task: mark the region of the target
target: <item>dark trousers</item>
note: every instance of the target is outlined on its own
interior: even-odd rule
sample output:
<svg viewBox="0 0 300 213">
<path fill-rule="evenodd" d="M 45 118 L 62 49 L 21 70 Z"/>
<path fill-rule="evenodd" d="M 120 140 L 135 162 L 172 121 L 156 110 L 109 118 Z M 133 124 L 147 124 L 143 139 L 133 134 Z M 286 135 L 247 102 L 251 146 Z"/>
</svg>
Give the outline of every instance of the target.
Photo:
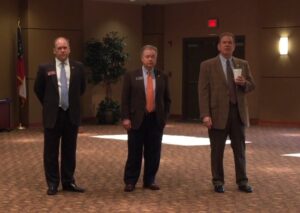
<svg viewBox="0 0 300 213">
<path fill-rule="evenodd" d="M 212 177 L 213 177 L 212 181 L 214 185 L 224 185 L 224 176 L 223 159 L 226 140 L 229 135 L 234 156 L 235 167 L 236 177 L 236 183 L 239 185 L 243 185 L 247 183 L 248 179 L 246 173 L 245 140 L 245 128 L 240 118 L 237 105 L 230 104 L 230 109 L 227 123 L 225 129 L 210 129 L 209 134 L 211 150 L 211 165 Z"/>
<path fill-rule="evenodd" d="M 155 177 L 159 167 L 161 151 L 161 146 L 163 131 L 163 129 L 159 128 L 157 124 L 156 119 L 155 113 L 150 113 L 145 115 L 144 119 L 139 129 L 132 129 L 128 131 L 128 155 L 126 163 L 125 168 L 124 180 L 125 184 L 136 184 L 140 175 L 143 155 L 144 153 L 144 172 L 143 181 L 144 185 L 149 185 L 155 181 Z"/>
<path fill-rule="evenodd" d="M 58 112 L 56 124 L 55 124 L 54 128 L 44 128 L 44 166 L 46 179 L 48 186 L 53 186 L 58 187 L 60 180 L 60 175 L 61 173 L 61 177 L 62 185 L 67 185 L 74 182 L 74 175 L 76 164 L 76 145 L 78 129 L 78 126 L 74 125 L 70 122 L 68 111 L 64 111 L 60 108 Z M 60 172 L 59 171 L 59 149 L 61 149 L 61 161 Z"/>
</svg>

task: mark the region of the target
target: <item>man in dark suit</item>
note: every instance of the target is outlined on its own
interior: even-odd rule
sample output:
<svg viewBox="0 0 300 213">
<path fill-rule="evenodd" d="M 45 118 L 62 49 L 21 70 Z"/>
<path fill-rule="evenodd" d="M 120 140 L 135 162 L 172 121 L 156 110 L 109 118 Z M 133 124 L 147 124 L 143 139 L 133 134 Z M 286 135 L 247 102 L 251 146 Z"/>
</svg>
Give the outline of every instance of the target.
<svg viewBox="0 0 300 213">
<path fill-rule="evenodd" d="M 211 159 L 212 181 L 216 192 L 221 193 L 225 192 L 224 185 L 223 156 L 227 135 L 230 138 L 234 156 L 236 178 L 236 182 L 240 191 L 248 192 L 252 192 L 252 188 L 248 183 L 246 172 L 245 143 L 245 126 L 249 126 L 249 120 L 248 116 L 247 103 L 245 95 L 254 89 L 255 85 L 251 74 L 249 66 L 247 61 L 237 58 L 232 56 L 235 46 L 234 34 L 230 33 L 222 33 L 219 38 L 218 49 L 220 54 L 216 57 L 205 61 L 201 63 L 200 69 L 198 89 L 199 95 L 199 102 L 200 116 L 204 124 L 208 129 L 211 148 Z M 234 72 L 241 72 L 241 74 L 234 78 Z"/>
<path fill-rule="evenodd" d="M 144 153 L 144 165 L 143 188 L 154 190 L 159 190 L 160 188 L 155 181 L 155 177 L 159 167 L 160 159 L 163 130 L 170 110 L 170 103 L 171 103 L 168 84 L 168 80 L 166 75 L 157 69 L 155 67 L 157 59 L 157 48 L 151 45 L 146 45 L 142 48 L 141 55 L 142 67 L 136 71 L 125 73 L 122 94 L 122 102 L 121 106 L 122 110 L 122 123 L 128 134 L 128 156 L 126 164 L 124 177 L 125 187 L 124 191 L 129 192 L 134 190 L 140 174 L 143 155 Z"/>
<path fill-rule="evenodd" d="M 69 42 L 65 37 L 59 37 L 55 40 L 53 51 L 56 59 L 51 63 L 45 64 L 39 66 L 34 86 L 34 90 L 42 106 L 43 115 L 44 137 L 44 166 L 46 179 L 48 187 L 47 195 L 56 195 L 59 183 L 61 178 L 63 190 L 75 192 L 84 192 L 84 189 L 78 187 L 75 183 L 74 175 L 76 163 L 76 149 L 78 128 L 80 123 L 80 96 L 84 93 L 86 85 L 85 81 L 84 70 L 82 63 L 75 61 L 69 60 L 70 49 Z M 59 146 L 61 146 L 61 164 L 59 173 Z"/>
</svg>

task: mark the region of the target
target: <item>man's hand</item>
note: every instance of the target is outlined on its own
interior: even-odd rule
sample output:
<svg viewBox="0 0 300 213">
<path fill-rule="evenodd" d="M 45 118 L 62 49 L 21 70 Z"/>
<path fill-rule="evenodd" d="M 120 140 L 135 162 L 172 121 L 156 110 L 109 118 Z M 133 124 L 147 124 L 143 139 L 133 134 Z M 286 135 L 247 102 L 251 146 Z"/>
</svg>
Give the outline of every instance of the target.
<svg viewBox="0 0 300 213">
<path fill-rule="evenodd" d="M 122 122 L 122 124 L 125 129 L 126 130 L 130 130 L 131 128 L 131 121 L 128 119 L 124 119 Z"/>
<path fill-rule="evenodd" d="M 210 116 L 205 116 L 202 121 L 204 126 L 205 126 L 209 129 L 211 129 L 212 125 L 212 121 Z"/>
<path fill-rule="evenodd" d="M 245 78 L 241 75 L 239 76 L 236 78 L 235 77 L 235 82 L 237 85 L 244 86 L 246 82 Z"/>
</svg>

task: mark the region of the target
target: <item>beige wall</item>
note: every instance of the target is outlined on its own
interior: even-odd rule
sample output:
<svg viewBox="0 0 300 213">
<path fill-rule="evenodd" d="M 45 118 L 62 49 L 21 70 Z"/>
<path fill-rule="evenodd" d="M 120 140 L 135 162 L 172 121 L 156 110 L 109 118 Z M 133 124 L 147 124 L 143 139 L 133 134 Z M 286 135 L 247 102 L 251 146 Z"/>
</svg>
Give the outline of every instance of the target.
<svg viewBox="0 0 300 213">
<path fill-rule="evenodd" d="M 26 52 L 28 67 L 28 92 L 29 96 L 28 103 L 28 120 L 29 124 L 41 124 L 42 119 L 41 116 L 41 106 L 36 97 L 33 91 L 33 87 L 38 65 L 42 63 L 46 63 L 54 60 L 53 53 L 53 42 L 56 37 L 60 36 L 64 36 L 70 39 L 71 51 L 71 58 L 75 60 L 82 60 L 83 54 L 83 48 L 82 23 L 83 19 L 82 14 L 82 0 L 73 0 L 71 6 L 69 0 L 53 0 L 49 1 L 27 0 L 27 7 L 23 8 L 24 15 L 23 19 L 25 22 L 23 26 L 24 28 L 26 48 Z"/>
<path fill-rule="evenodd" d="M 84 5 L 84 40 L 86 41 L 92 38 L 102 39 L 105 34 L 112 31 L 117 31 L 120 35 L 125 37 L 126 46 L 125 51 L 129 53 L 129 58 L 126 64 L 126 69 L 131 70 L 140 67 L 140 58 L 139 54 L 142 43 L 142 6 L 113 3 L 104 3 L 95 1 L 85 0 Z M 99 103 L 104 97 L 104 87 L 100 85 L 95 86 L 90 84 L 84 96 L 84 115 L 90 117 L 94 117 Z M 113 86 L 113 98 L 120 102 L 121 90 L 122 83 L 121 81 Z"/>
<path fill-rule="evenodd" d="M 16 37 L 17 23 L 19 15 L 19 9 L 17 0 L 2 0 L 0 8 L 0 27 L 1 25 L 0 34 L 0 56 L 1 54 L 0 61 L 1 66 L 0 75 L 0 99 L 8 98 L 12 99 L 12 116 L 11 120 L 15 122 L 18 116 L 16 114 L 17 97 L 16 82 L 16 62 L 17 64 Z"/>
<path fill-rule="evenodd" d="M 257 85 L 256 91 L 249 95 L 250 117 L 256 119 L 264 121 L 285 122 L 299 122 L 300 116 L 300 102 L 298 96 L 300 84 L 300 62 L 298 54 L 300 46 L 300 22 L 298 11 L 300 4 L 297 0 L 280 1 L 275 3 L 271 0 L 260 1 L 256 0 L 233 0 L 223 1 L 219 0 L 196 3 L 168 5 L 164 7 L 163 12 L 159 11 L 157 15 L 163 15 L 164 23 L 159 23 L 160 17 L 156 26 L 163 26 L 163 30 L 159 36 L 143 34 L 143 30 L 142 6 L 137 5 L 105 3 L 88 0 L 73 0 L 71 5 L 69 0 L 40 1 L 36 0 L 2 0 L 0 8 L 0 19 L 1 29 L 0 38 L 1 54 L 0 61 L 2 69 L 0 73 L 0 98 L 8 97 L 13 99 L 14 121 L 18 121 L 17 98 L 15 86 L 16 58 L 16 24 L 20 13 L 21 16 L 24 38 L 26 62 L 28 74 L 29 101 L 28 112 L 28 119 L 30 124 L 41 123 L 41 108 L 32 90 L 38 64 L 52 60 L 53 56 L 52 51 L 53 39 L 61 35 L 69 37 L 71 41 L 72 55 L 73 59 L 83 60 L 84 41 L 93 37 L 102 38 L 107 32 L 117 31 L 126 38 L 127 47 L 130 57 L 126 66 L 129 71 L 140 66 L 139 51 L 143 41 L 158 43 L 162 42 L 164 58 L 164 70 L 172 74 L 170 81 L 172 100 L 171 114 L 181 114 L 182 68 L 182 39 L 190 37 L 204 37 L 226 31 L 230 31 L 238 35 L 246 35 L 246 58 L 249 62 Z M 104 97 L 104 89 L 100 86 L 89 85 L 87 91 L 82 100 L 84 117 L 94 117 L 98 102 Z M 279 37 L 284 34 L 289 35 L 290 51 L 288 56 L 280 57 L 277 50 Z M 206 20 L 213 17 L 219 18 L 220 24 L 219 28 L 212 30 L 207 28 Z M 121 82 L 113 87 L 113 97 L 120 101 L 121 87 Z M 26 6 L 19 10 L 20 1 Z"/>
<path fill-rule="evenodd" d="M 158 54 L 157 63 L 156 65 L 158 69 L 164 70 L 164 9 L 165 5 L 147 5 L 143 7 L 142 17 L 143 17 L 142 21 L 143 29 L 143 45 L 148 44 L 155 45 L 158 49 Z"/>
<path fill-rule="evenodd" d="M 205 37 L 218 34 L 224 31 L 230 31 L 237 35 L 246 35 L 246 58 L 249 62 L 255 79 L 259 82 L 259 68 L 257 52 L 259 48 L 258 40 L 259 38 L 258 17 L 257 5 L 255 0 L 244 1 L 234 0 L 230 0 L 226 1 L 217 1 L 197 3 L 181 4 L 176 4 L 165 7 L 165 70 L 172 73 L 170 83 L 172 94 L 172 113 L 181 115 L 182 111 L 182 58 L 183 58 L 182 53 L 182 39 L 192 37 Z M 249 97 L 250 116 L 253 118 L 258 118 L 258 107 L 257 102 L 259 93 L 257 89 L 256 92 L 252 93 Z M 210 18 L 218 18 L 220 23 L 219 28 L 215 29 L 209 29 L 207 26 L 207 20 Z M 168 45 L 170 41 L 173 45 Z"/>
<path fill-rule="evenodd" d="M 264 1 L 250 0 L 245 1 L 235 0 L 230 0 L 226 1 L 216 1 L 197 3 L 169 5 L 165 9 L 165 70 L 172 73 L 171 83 L 172 99 L 172 114 L 181 114 L 181 98 L 182 84 L 182 39 L 186 37 L 204 37 L 226 31 L 230 31 L 238 35 L 246 35 L 246 58 L 249 62 L 256 82 L 257 88 L 248 98 L 251 118 L 263 121 L 292 123 L 299 122 L 300 118 L 300 102 L 298 96 L 300 89 L 300 76 L 299 67 L 300 63 L 298 54 L 300 47 L 300 22 L 298 11 L 300 4 L 297 0 L 280 1 L 275 3 L 271 0 Z M 279 56 L 277 48 L 280 35 L 289 35 L 290 52 L 288 56 Z M 215 30 L 211 30 L 206 27 L 206 21 L 213 17 L 218 18 L 221 26 Z M 167 43 L 172 40 L 172 47 Z"/>
<path fill-rule="evenodd" d="M 296 0 L 280 1 L 276 2 L 276 4 L 270 0 L 261 1 L 259 7 L 260 11 L 261 29 L 260 34 L 261 38 L 259 51 L 260 55 L 260 60 L 259 60 L 261 67 L 260 72 L 261 82 L 259 108 L 259 118 L 261 121 L 300 122 L 300 103 L 299 99 L 300 83 L 300 62 L 299 58 L 300 46 L 300 23 L 299 14 L 300 2 Z M 286 56 L 280 56 L 278 53 L 278 42 L 281 35 L 289 36 L 290 53 Z"/>
</svg>

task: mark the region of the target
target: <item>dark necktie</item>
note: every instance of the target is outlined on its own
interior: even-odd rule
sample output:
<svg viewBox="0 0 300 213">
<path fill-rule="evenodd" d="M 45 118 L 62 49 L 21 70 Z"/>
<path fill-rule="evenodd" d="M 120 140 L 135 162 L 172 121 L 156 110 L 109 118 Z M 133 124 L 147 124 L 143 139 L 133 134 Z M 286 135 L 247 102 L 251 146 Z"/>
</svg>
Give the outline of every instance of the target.
<svg viewBox="0 0 300 213">
<path fill-rule="evenodd" d="M 237 101 L 235 85 L 233 73 L 233 71 L 230 64 L 230 62 L 227 58 L 226 64 L 227 78 L 227 80 L 229 89 L 230 101 L 232 104 L 236 104 Z"/>
<path fill-rule="evenodd" d="M 64 63 L 61 63 L 60 81 L 61 85 L 61 94 L 60 98 L 61 98 L 60 102 L 61 104 L 61 108 L 64 108 L 62 109 L 67 110 L 69 106 L 68 92 L 67 79 L 65 68 L 65 67 Z"/>
</svg>

